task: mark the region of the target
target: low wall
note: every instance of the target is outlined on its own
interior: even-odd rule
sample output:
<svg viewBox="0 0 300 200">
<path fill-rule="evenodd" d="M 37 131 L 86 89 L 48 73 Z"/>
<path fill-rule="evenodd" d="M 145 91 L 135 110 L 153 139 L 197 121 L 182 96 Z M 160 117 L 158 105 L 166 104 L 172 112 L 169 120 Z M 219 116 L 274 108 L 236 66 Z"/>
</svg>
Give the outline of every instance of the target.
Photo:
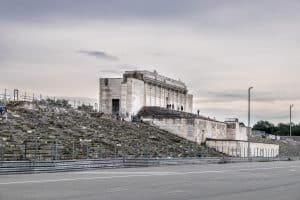
<svg viewBox="0 0 300 200">
<path fill-rule="evenodd" d="M 208 139 L 216 139 L 237 140 L 247 140 L 246 128 L 238 126 L 238 122 L 233 128 L 227 127 L 227 123 L 217 121 L 198 118 L 153 118 L 155 119 L 149 118 L 144 118 L 144 121 L 147 121 L 152 124 L 159 127 L 159 128 L 170 132 L 179 136 L 198 143 L 204 143 Z"/>
<path fill-rule="evenodd" d="M 49 161 L 39 161 L 35 162 L 25 161 L 6 161 L 0 162 L 0 175 L 4 175 L 22 173 L 35 173 L 50 172 L 73 171 L 81 170 L 102 169 L 118 168 L 141 167 L 157 166 L 180 165 L 192 165 L 211 164 L 226 163 L 245 162 L 249 162 L 249 158 L 225 157 L 204 157 L 202 158 L 148 158 L 126 159 L 102 160 L 74 160 L 70 161 L 60 160 L 48 162 Z M 291 160 L 291 158 L 267 158 L 257 157 L 255 158 L 251 158 L 251 161 L 266 161 Z M 299 160 L 300 158 L 294 157 L 293 160 Z"/>
<path fill-rule="evenodd" d="M 205 144 L 209 147 L 212 148 L 216 149 L 218 151 L 230 156 L 239 157 L 248 157 L 248 144 L 249 142 L 245 141 L 224 140 L 207 140 Z M 260 143 L 256 143 L 250 142 L 250 154 L 251 157 L 277 157 L 279 154 L 279 145 L 273 144 Z"/>
</svg>

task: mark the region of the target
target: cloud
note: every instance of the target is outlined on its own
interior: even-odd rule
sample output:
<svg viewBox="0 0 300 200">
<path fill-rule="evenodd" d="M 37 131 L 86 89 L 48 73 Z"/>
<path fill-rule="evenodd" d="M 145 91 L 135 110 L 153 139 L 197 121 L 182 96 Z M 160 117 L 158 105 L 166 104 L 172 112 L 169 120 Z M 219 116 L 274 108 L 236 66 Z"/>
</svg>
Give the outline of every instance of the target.
<svg viewBox="0 0 300 200">
<path fill-rule="evenodd" d="M 253 120 L 266 119 L 277 121 L 286 119 L 290 103 L 295 105 L 295 119 L 300 120 L 297 109 L 300 104 L 300 89 L 296 86 L 300 84 L 299 71 L 300 17 L 299 13 L 300 2 L 296 0 L 285 1 L 279 0 L 253 0 L 249 2 L 230 0 L 226 1 L 214 0 L 191 0 L 187 1 L 175 0 L 113 0 L 109 1 L 99 0 L 54 0 L 50 1 L 30 0 L 1 0 L 0 13 L 0 72 L 7 75 L 0 79 L 0 86 L 10 88 L 36 88 L 43 93 L 58 95 L 98 97 L 98 78 L 102 76 L 107 77 L 122 77 L 122 72 L 135 69 L 157 70 L 161 74 L 175 79 L 179 78 L 185 82 L 190 92 L 194 94 L 194 108 L 218 119 L 235 116 L 247 121 L 247 87 L 254 86 L 252 94 Z M 88 65 L 89 71 L 83 68 Z M 101 49 L 97 50 L 100 43 Z"/>
<path fill-rule="evenodd" d="M 201 103 L 205 103 L 214 102 L 214 103 L 221 102 L 219 103 L 224 102 L 224 103 L 229 102 L 246 101 L 248 97 L 248 95 L 247 90 L 230 90 L 226 91 L 202 91 L 201 93 L 201 97 L 195 99 L 196 102 Z M 254 91 L 251 93 L 251 97 L 252 101 L 259 102 L 270 102 L 268 103 L 276 102 L 295 101 L 299 101 L 300 99 L 300 95 L 292 93 L 286 92 L 281 92 L 275 91 L 275 90 L 271 92 L 263 91 L 259 90 L 261 91 Z"/>
<path fill-rule="evenodd" d="M 131 18 L 152 18 L 156 19 L 167 18 L 171 19 L 175 17 L 183 16 L 195 9 L 194 7 L 198 4 L 196 0 L 190 0 L 189 3 L 184 3 L 180 0 L 163 0 L 165 1 L 155 0 L 151 1 L 145 0 L 114 0 L 110 1 L 96 0 L 84 0 L 86 1 L 78 0 L 52 0 L 52 2 L 35 0 L 29 0 L 25 2 L 16 0 L 3 0 L 3 3 L 1 0 L 0 14 L 0 18 L 15 20 L 29 20 L 36 21 L 42 19 L 51 19 L 55 16 L 73 18 L 75 17 L 91 19 L 98 18 L 98 19 L 105 18 L 110 18 L 121 17 L 122 19 Z M 208 3 L 204 3 L 203 8 Z"/>
<path fill-rule="evenodd" d="M 90 51 L 84 50 L 80 50 L 76 52 L 79 53 L 94 57 L 98 58 L 99 59 L 109 60 L 114 61 L 118 61 L 119 59 L 118 57 L 110 55 L 105 52 L 101 51 Z"/>
</svg>

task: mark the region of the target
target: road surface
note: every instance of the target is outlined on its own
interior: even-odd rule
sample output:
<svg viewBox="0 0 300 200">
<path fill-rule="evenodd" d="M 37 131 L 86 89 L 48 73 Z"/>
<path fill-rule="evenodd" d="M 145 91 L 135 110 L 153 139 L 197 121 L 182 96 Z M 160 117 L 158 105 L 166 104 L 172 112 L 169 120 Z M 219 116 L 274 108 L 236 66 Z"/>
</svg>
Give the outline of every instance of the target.
<svg viewBox="0 0 300 200">
<path fill-rule="evenodd" d="M 167 199 L 190 200 L 265 200 L 300 200 L 300 161 L 268 162 L 225 164 L 173 166 L 141 168 L 98 170 L 75 172 L 54 173 L 11 175 L 4 175 L 0 176 L 0 200 L 111 200 L 163 200 Z"/>
</svg>

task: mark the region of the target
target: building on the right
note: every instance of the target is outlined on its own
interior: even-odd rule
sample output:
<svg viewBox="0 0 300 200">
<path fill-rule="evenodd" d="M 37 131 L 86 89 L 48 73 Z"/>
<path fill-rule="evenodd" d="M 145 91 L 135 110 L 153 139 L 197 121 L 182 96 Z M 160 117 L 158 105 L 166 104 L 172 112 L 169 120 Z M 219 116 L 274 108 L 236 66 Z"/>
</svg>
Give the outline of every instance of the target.
<svg viewBox="0 0 300 200">
<path fill-rule="evenodd" d="M 145 123 L 149 123 L 162 129 L 199 144 L 203 144 L 220 152 L 230 156 L 247 157 L 250 150 L 250 156 L 261 157 L 277 157 L 279 153 L 279 145 L 272 144 L 248 142 L 248 137 L 247 133 L 249 128 L 246 126 L 236 118 L 226 119 L 224 122 L 190 113 L 184 113 L 157 107 L 145 107 L 139 114 Z"/>
<path fill-rule="evenodd" d="M 260 143 L 256 142 L 252 142 L 236 140 L 220 140 L 208 139 L 205 144 L 209 147 L 227 155 L 235 157 L 248 157 L 248 151 L 250 152 L 249 155 L 252 157 L 268 157 L 270 158 L 279 156 L 279 145 L 275 144 Z"/>
</svg>

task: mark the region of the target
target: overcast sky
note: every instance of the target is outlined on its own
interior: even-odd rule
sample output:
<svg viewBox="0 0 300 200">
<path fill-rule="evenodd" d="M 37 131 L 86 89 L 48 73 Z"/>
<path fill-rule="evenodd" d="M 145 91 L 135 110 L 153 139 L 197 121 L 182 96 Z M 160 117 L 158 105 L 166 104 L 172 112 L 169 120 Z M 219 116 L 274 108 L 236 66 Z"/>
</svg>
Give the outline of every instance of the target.
<svg viewBox="0 0 300 200">
<path fill-rule="evenodd" d="M 247 88 L 253 85 L 252 123 L 261 119 L 276 122 L 289 122 L 289 105 L 294 103 L 294 119 L 297 124 L 300 120 L 300 14 L 300 1 L 287 0 L 243 0 L 185 0 L 104 0 L 0 0 L 0 88 L 17 88 L 24 91 L 60 96 L 69 96 L 98 98 L 98 77 L 118 77 L 126 70 L 138 69 L 155 70 L 164 75 L 184 81 L 194 96 L 194 110 L 200 109 L 202 114 L 222 120 L 228 117 L 237 117 L 246 122 L 247 116 Z"/>
</svg>

